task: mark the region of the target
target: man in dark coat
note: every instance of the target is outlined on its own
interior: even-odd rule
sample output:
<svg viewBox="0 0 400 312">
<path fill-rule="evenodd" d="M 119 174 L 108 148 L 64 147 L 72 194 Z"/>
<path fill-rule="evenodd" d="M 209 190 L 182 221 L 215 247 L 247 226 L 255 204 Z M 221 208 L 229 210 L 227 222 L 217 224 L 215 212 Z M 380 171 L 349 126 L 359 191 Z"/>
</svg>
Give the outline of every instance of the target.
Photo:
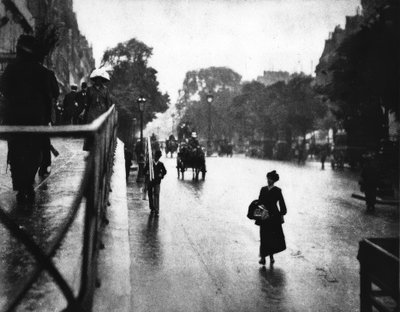
<svg viewBox="0 0 400 312">
<path fill-rule="evenodd" d="M 84 118 L 84 113 L 83 113 L 87 107 L 87 84 L 86 82 L 82 82 L 81 86 L 81 90 L 77 93 L 76 100 L 78 104 L 78 109 L 77 107 L 76 113 L 74 117 L 74 124 L 82 124 L 84 123 L 83 116 Z"/>
<path fill-rule="evenodd" d="M 38 61 L 37 56 L 34 51 L 35 47 L 35 38 L 28 35 L 21 35 L 17 43 L 17 58 L 7 66 L 1 78 L 0 85 L 0 90 L 6 99 L 4 118 L 5 124 L 12 125 L 47 125 L 50 118 L 48 104 L 48 98 L 52 91 L 50 86 L 48 70 L 43 67 Z M 32 201 L 34 197 L 34 179 L 41 161 L 42 155 L 43 138 L 32 135 L 16 135 L 8 139 L 8 160 L 10 164 L 13 188 L 18 191 L 17 198 L 20 201 Z"/>
<path fill-rule="evenodd" d="M 77 86 L 75 85 L 71 85 L 71 91 L 65 95 L 64 102 L 63 100 L 63 104 L 64 112 L 63 110 L 64 118 L 64 124 L 69 125 L 73 124 L 74 122 L 74 118 L 78 109 L 77 94 Z"/>
<path fill-rule="evenodd" d="M 149 181 L 148 186 L 149 206 L 152 213 L 154 212 L 157 216 L 159 212 L 159 206 L 160 188 L 161 180 L 163 179 L 167 172 L 163 163 L 159 160 L 161 157 L 162 153 L 159 149 L 155 153 L 155 157 L 153 161 L 153 165 L 154 179 Z M 146 164 L 144 170 L 145 174 L 149 175 L 149 164 Z"/>
<path fill-rule="evenodd" d="M 322 146 L 320 152 L 321 169 L 322 170 L 326 169 L 325 168 L 325 163 L 326 159 L 329 154 L 329 144 L 325 144 L 323 145 Z"/>
<path fill-rule="evenodd" d="M 367 212 L 373 212 L 375 209 L 376 200 L 378 184 L 379 180 L 379 166 L 376 158 L 376 154 L 373 152 L 368 152 L 363 155 L 363 160 L 364 160 L 362 169 L 361 174 L 361 179 L 360 183 L 362 190 L 365 194 Z"/>
<path fill-rule="evenodd" d="M 46 122 L 49 126 L 55 122 L 55 118 L 52 117 L 52 113 L 55 108 L 55 104 L 60 93 L 58 83 L 54 74 L 54 72 L 44 67 L 47 73 L 48 77 L 46 81 L 48 90 L 48 95 L 46 99 L 46 104 L 47 110 L 46 115 L 48 119 Z M 43 137 L 43 143 L 42 160 L 39 171 L 39 175 L 43 177 L 50 174 L 51 168 L 51 142 L 49 137 Z"/>
</svg>

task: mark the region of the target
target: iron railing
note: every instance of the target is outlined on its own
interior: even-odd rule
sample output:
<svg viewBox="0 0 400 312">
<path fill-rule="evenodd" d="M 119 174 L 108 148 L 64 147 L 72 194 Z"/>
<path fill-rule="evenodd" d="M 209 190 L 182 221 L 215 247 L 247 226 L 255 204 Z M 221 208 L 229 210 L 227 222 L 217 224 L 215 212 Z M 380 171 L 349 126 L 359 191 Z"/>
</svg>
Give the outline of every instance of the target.
<svg viewBox="0 0 400 312">
<path fill-rule="evenodd" d="M 101 244 L 100 239 L 102 227 L 106 220 L 105 213 L 108 200 L 117 133 L 117 114 L 114 106 L 90 124 L 86 125 L 49 127 L 45 126 L 0 126 L 0 137 L 5 138 L 17 135 L 43 135 L 51 137 L 78 138 L 84 138 L 91 146 L 81 184 L 73 200 L 67 216 L 45 251 L 36 244 L 29 233 L 19 226 L 10 213 L 0 206 L 0 222 L 6 227 L 13 237 L 20 241 L 27 249 L 36 261 L 36 266 L 15 291 L 12 299 L 8 301 L 3 311 L 13 311 L 21 302 L 43 271 L 47 271 L 63 294 L 67 302 L 66 311 L 91 311 L 94 291 L 96 286 L 97 260 L 98 252 Z M 53 259 L 62 242 L 76 217 L 84 196 L 86 199 L 84 220 L 83 225 L 81 273 L 79 290 L 75 296 L 74 291 L 54 264 Z"/>
</svg>

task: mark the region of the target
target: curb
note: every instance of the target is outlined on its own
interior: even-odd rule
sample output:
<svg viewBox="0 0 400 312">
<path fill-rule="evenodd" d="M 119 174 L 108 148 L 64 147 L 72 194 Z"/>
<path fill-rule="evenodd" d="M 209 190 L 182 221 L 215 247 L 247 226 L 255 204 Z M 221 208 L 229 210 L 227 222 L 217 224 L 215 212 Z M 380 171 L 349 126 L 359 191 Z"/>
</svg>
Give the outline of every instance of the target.
<svg viewBox="0 0 400 312">
<path fill-rule="evenodd" d="M 130 256 L 129 237 L 128 212 L 126 182 L 124 151 L 124 144 L 118 139 L 113 170 L 113 174 L 111 178 L 111 192 L 109 198 L 111 204 L 107 209 L 107 216 L 109 220 L 109 224 L 104 229 L 102 237 L 105 249 L 99 251 L 98 268 L 98 277 L 102 286 L 95 290 L 93 301 L 93 311 L 102 312 L 107 312 L 111 311 L 116 312 L 123 311 L 130 312 L 131 296 L 130 273 Z"/>
<path fill-rule="evenodd" d="M 399 201 L 393 200 L 385 200 L 377 198 L 376 199 L 376 203 L 379 204 L 394 206 L 398 206 L 400 203 Z M 351 197 L 357 199 L 365 201 L 365 196 L 360 194 L 354 193 L 352 193 Z"/>
</svg>

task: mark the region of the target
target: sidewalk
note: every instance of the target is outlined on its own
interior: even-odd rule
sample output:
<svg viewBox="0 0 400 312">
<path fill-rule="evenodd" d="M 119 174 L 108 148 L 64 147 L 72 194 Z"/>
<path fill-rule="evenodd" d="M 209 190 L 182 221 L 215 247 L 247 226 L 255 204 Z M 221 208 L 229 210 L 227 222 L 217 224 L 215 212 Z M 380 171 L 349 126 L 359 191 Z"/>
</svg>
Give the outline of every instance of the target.
<svg viewBox="0 0 400 312">
<path fill-rule="evenodd" d="M 46 179 L 37 179 L 35 187 L 36 193 L 35 202 L 29 207 L 20 208 L 16 205 L 15 194 L 11 187 L 10 171 L 5 168 L 5 160 L 6 150 L 4 141 L 0 141 L 0 146 L 4 147 L 0 157 L 0 204 L 2 208 L 10 212 L 20 227 L 26 230 L 43 250 L 47 248 L 59 226 L 64 222 L 70 206 L 80 184 L 85 166 L 84 158 L 86 154 L 82 149 L 83 140 L 65 139 L 53 139 L 52 143 L 61 155 L 54 159 L 51 173 Z M 123 146 L 122 142 L 118 141 L 115 157 L 111 186 L 112 190 L 109 199 L 111 204 L 107 209 L 107 216 L 110 222 L 104 229 L 102 239 L 105 249 L 99 251 L 98 268 L 98 278 L 101 285 L 95 292 L 93 311 L 130 311 L 131 294 L 130 279 L 130 258 L 128 228 L 128 217 Z M 23 245 L 15 240 L 4 227 L 0 224 L 0 238 L 1 244 L 0 265 L 0 310 L 12 298 L 15 290 L 35 265 L 35 261 Z M 82 205 L 77 216 L 53 261 L 66 280 L 75 290 L 79 289 L 84 210 Z M 15 311 L 60 311 L 66 307 L 66 302 L 62 293 L 49 275 L 42 272 L 41 276 Z"/>
<path fill-rule="evenodd" d="M 0 201 L 1 207 L 9 212 L 20 227 L 24 229 L 43 250 L 47 249 L 59 227 L 66 220 L 71 204 L 80 185 L 85 164 L 84 158 L 86 153 L 82 151 L 82 141 L 73 139 L 53 139 L 52 142 L 56 149 L 60 152 L 60 156 L 52 160 L 52 172 L 48 177 L 41 179 L 37 177 L 35 185 L 36 198 L 31 205 L 23 206 L 17 205 L 15 198 L 16 192 L 12 190 L 11 185 L 10 171 L 5 169 L 5 162 L 1 162 L 1 190 Z M 15 290 L 25 279 L 37 263 L 24 246 L 19 242 L 1 225 L 0 232 L 1 249 L 0 260 L 0 310 L 14 296 Z M 69 285 L 76 289 L 80 281 L 80 271 L 82 240 L 83 209 L 81 208 L 67 235 L 55 256 L 53 261 Z M 16 311 L 58 311 L 65 308 L 66 302 L 62 293 L 49 275 L 42 273 L 39 279 L 28 292 Z M 5 147 L 0 159 L 4 158 L 7 150 Z M 5 144 L 2 140 L 0 144 Z"/>
<path fill-rule="evenodd" d="M 130 312 L 131 293 L 130 276 L 130 259 L 129 236 L 128 215 L 127 194 L 125 168 L 124 147 L 123 143 L 118 140 L 111 183 L 111 190 L 109 200 L 111 205 L 107 209 L 107 215 L 109 223 L 104 229 L 102 240 L 105 246 L 105 250 L 100 250 L 98 266 L 98 275 L 101 285 L 95 292 L 94 300 L 93 311 L 103 312 L 121 312 L 123 311 Z"/>
</svg>

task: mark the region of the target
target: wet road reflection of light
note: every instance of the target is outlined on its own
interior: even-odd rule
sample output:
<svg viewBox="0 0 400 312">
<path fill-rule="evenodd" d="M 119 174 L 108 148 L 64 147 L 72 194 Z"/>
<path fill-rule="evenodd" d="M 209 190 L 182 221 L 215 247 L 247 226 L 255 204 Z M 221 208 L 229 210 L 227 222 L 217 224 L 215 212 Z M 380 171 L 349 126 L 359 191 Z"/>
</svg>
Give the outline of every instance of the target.
<svg viewBox="0 0 400 312">
<path fill-rule="evenodd" d="M 53 160 L 52 173 L 47 179 L 36 179 L 36 198 L 32 204 L 16 204 L 15 193 L 10 190 L 2 189 L 0 199 L 1 207 L 10 212 L 16 223 L 31 236 L 34 241 L 44 250 L 48 248 L 59 228 L 64 223 L 69 211 L 69 207 L 80 183 L 84 166 L 82 148 L 82 143 L 77 140 L 65 141 L 56 139 L 52 142 L 60 152 L 60 156 Z M 15 291 L 36 265 L 36 261 L 21 243 L 14 239 L 4 227 L 0 226 L 1 251 L 0 256 L 0 309 L 13 296 Z M 81 208 L 76 221 L 73 224 L 70 232 L 62 243 L 61 249 L 57 253 L 53 261 L 70 284 L 75 286 L 79 283 L 80 263 L 83 212 Z M 61 292 L 48 274 L 43 273 L 28 293 L 26 298 L 17 309 L 17 311 L 33 310 L 38 311 L 48 311 L 61 310 L 66 304 Z M 1 177 L 5 183 L 9 177 Z"/>
<path fill-rule="evenodd" d="M 358 309 L 359 297 L 359 272 L 357 259 L 358 241 L 364 237 L 397 235 L 399 228 L 397 208 L 380 206 L 374 216 L 365 214 L 364 203 L 351 198 L 351 193 L 358 190 L 358 177 L 356 173 L 327 170 L 321 171 L 318 163 L 309 163 L 304 166 L 283 162 L 249 159 L 243 157 L 223 158 L 207 158 L 207 173 L 205 181 L 193 181 L 190 174 L 186 174 L 184 180 L 176 178 L 176 159 L 162 159 L 169 171 L 161 186 L 161 208 L 158 227 L 157 247 L 162 258 L 162 266 L 152 258 L 152 253 L 139 250 L 144 245 L 136 240 L 145 241 L 137 231 L 148 223 L 148 202 L 135 199 L 130 209 L 131 245 L 134 262 L 131 273 L 136 311 L 341 311 L 353 311 Z M 275 169 L 282 176 L 277 185 L 282 188 L 288 208 L 288 214 L 283 225 L 288 249 L 275 257 L 276 262 L 273 268 L 260 268 L 258 262 L 259 234 L 254 222 L 246 218 L 248 204 L 258 196 L 261 186 L 266 184 L 265 173 Z M 151 250 L 154 243 L 146 242 Z M 141 273 L 144 267 L 147 273 Z"/>
<path fill-rule="evenodd" d="M 154 267 L 160 266 L 162 263 L 162 251 L 160 247 L 160 238 L 158 232 L 158 228 L 159 218 L 153 214 L 149 214 L 147 222 L 146 228 L 142 229 L 141 243 L 141 247 L 143 251 L 143 259 L 147 261 L 150 260 L 149 266 Z"/>
</svg>

